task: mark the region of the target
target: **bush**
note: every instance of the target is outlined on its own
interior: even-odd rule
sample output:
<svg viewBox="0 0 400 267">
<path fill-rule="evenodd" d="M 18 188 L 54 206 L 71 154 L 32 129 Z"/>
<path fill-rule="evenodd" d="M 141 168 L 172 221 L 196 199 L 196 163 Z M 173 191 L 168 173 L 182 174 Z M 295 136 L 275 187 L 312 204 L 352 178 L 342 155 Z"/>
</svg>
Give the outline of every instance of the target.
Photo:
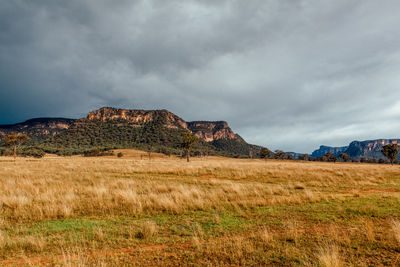
<svg viewBox="0 0 400 267">
<path fill-rule="evenodd" d="M 10 149 L 4 148 L 0 148 L 0 156 L 8 156 L 12 155 L 12 151 Z"/>
<path fill-rule="evenodd" d="M 83 153 L 83 156 L 87 157 L 91 157 L 106 156 L 113 156 L 114 154 L 114 152 L 112 151 L 101 150 L 96 148 L 97 149 L 88 150 Z"/>
<path fill-rule="evenodd" d="M 117 155 L 118 159 L 119 158 L 123 157 L 123 153 L 121 152 L 120 151 Z"/>
<path fill-rule="evenodd" d="M 25 147 L 21 149 L 21 150 L 18 154 L 22 156 L 29 157 L 42 158 L 45 154 L 45 153 L 42 149 L 35 147 Z"/>
</svg>

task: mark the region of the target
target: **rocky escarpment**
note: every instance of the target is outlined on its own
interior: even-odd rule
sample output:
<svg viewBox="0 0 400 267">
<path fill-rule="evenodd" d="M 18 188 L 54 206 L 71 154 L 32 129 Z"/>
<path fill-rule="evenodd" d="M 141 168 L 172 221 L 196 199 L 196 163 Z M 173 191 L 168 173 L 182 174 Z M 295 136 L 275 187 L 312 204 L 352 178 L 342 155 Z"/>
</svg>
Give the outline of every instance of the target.
<svg viewBox="0 0 400 267">
<path fill-rule="evenodd" d="M 17 132 L 24 133 L 30 136 L 34 140 L 40 140 L 50 136 L 53 136 L 67 129 L 74 123 L 75 119 L 59 118 L 34 118 L 36 119 L 31 119 L 21 123 L 6 125 L 0 125 L 0 137 L 10 133 L 11 132 Z"/>
<path fill-rule="evenodd" d="M 311 155 L 312 157 L 317 158 L 322 156 L 328 153 L 332 153 L 336 155 L 336 156 L 340 156 L 339 155 L 347 150 L 348 146 L 340 147 L 333 147 L 321 145 L 319 149 L 315 150 Z"/>
<path fill-rule="evenodd" d="M 228 123 L 224 121 L 217 121 L 213 122 L 203 121 L 194 121 L 186 123 L 188 128 L 193 134 L 207 142 L 211 142 L 216 140 L 225 139 L 234 139 L 238 137 L 236 136 L 228 125 Z"/>
</svg>

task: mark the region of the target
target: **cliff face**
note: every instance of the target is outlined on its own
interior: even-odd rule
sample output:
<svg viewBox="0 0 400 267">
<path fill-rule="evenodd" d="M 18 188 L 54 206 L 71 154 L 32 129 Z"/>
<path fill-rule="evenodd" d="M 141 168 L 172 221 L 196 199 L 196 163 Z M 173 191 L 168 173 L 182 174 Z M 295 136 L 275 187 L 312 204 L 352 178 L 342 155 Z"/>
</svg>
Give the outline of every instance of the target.
<svg viewBox="0 0 400 267">
<path fill-rule="evenodd" d="M 363 157 L 368 158 L 378 158 L 376 159 L 384 158 L 383 154 L 381 152 L 383 146 L 387 144 L 393 144 L 391 143 L 400 144 L 400 139 L 378 139 L 378 140 L 356 141 L 351 142 L 348 148 L 345 153 L 349 155 L 353 158 L 359 158 Z"/>
<path fill-rule="evenodd" d="M 216 121 L 214 122 L 200 121 L 187 122 L 187 127 L 193 134 L 207 142 L 211 142 L 216 140 L 225 139 L 233 139 L 237 138 L 237 137 L 228 125 L 228 123 L 224 121 Z"/>
<path fill-rule="evenodd" d="M 24 133 L 28 135 L 33 139 L 43 139 L 49 136 L 53 136 L 70 127 L 74 123 L 75 119 L 57 118 L 36 118 L 20 123 L 8 125 L 0 125 L 0 137 L 10 133 L 11 132 L 19 132 Z"/>
<path fill-rule="evenodd" d="M 317 158 L 322 156 L 329 152 L 334 154 L 337 156 L 338 156 L 342 153 L 345 152 L 348 147 L 347 146 L 343 147 L 334 147 L 324 146 L 320 146 L 320 148 L 314 151 L 311 155 L 312 157 Z"/>
<path fill-rule="evenodd" d="M 166 110 L 152 110 L 148 111 L 144 110 L 134 110 L 120 109 L 105 107 L 98 110 L 93 111 L 88 114 L 87 119 L 92 120 L 98 120 L 102 121 L 113 120 L 124 120 L 134 124 L 140 125 L 157 120 L 163 120 L 164 125 L 169 128 L 176 128 L 180 127 L 187 128 L 187 124 L 184 120 L 172 113 Z"/>
</svg>

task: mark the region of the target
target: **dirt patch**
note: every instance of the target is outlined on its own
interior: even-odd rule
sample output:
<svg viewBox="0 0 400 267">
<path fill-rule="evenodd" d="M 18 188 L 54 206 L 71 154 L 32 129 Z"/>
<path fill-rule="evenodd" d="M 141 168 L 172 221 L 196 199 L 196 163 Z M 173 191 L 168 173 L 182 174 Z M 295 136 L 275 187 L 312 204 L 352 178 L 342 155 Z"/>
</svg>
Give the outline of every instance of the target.
<svg viewBox="0 0 400 267">
<path fill-rule="evenodd" d="M 214 178 L 216 177 L 210 174 L 203 174 L 198 177 L 203 178 Z"/>
</svg>

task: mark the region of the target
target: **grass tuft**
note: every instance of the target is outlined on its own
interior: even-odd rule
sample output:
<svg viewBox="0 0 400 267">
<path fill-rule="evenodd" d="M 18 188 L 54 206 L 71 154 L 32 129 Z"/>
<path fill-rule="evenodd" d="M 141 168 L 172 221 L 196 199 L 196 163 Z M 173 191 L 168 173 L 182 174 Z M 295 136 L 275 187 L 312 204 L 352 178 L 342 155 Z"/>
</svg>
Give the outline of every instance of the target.
<svg viewBox="0 0 400 267">
<path fill-rule="evenodd" d="M 319 250 L 318 257 L 320 264 L 325 267 L 339 267 L 343 266 L 343 263 L 340 257 L 339 251 L 337 246 L 332 244 L 331 244 L 320 248 Z"/>
<path fill-rule="evenodd" d="M 396 220 L 393 220 L 391 224 L 391 228 L 394 234 L 394 236 L 399 245 L 400 245 L 400 221 Z"/>
</svg>

